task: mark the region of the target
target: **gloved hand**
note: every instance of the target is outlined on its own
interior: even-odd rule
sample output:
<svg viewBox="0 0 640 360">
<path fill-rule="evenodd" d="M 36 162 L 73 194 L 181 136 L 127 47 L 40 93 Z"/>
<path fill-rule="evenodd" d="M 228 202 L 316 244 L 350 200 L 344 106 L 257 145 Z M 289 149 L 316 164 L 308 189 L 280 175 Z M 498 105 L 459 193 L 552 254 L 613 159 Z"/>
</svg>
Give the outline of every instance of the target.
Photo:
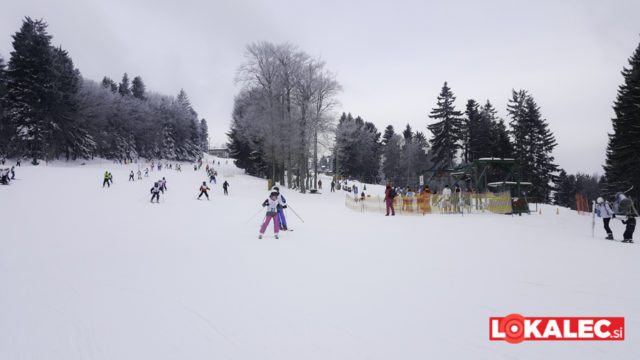
<svg viewBox="0 0 640 360">
<path fill-rule="evenodd" d="M 287 205 L 285 205 L 281 208 L 286 209 L 287 207 Z"/>
</svg>

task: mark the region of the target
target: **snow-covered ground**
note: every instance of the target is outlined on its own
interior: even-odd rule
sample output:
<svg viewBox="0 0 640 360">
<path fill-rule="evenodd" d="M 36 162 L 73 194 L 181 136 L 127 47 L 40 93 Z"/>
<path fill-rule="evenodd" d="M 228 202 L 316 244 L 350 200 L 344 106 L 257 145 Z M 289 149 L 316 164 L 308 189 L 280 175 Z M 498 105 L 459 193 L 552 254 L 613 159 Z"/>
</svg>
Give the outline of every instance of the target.
<svg viewBox="0 0 640 360">
<path fill-rule="evenodd" d="M 544 205 L 541 214 L 518 217 L 499 215 L 431 215 L 423 217 L 388 217 L 353 212 L 344 206 L 344 192 L 329 193 L 329 179 L 324 180 L 325 191 L 318 195 L 303 195 L 282 189 L 290 205 L 304 218 L 304 224 L 289 211 L 288 220 L 293 231 L 257 240 L 258 228 L 263 216 L 260 204 L 268 196 L 265 180 L 250 177 L 222 160 L 211 201 L 195 200 L 206 173 L 184 163 L 182 172 L 164 169 L 141 181 L 127 182 L 128 172 L 138 166 L 95 161 L 83 166 L 58 163 L 35 167 L 27 164 L 17 168 L 17 181 L 0 189 L 0 359 L 448 359 L 636 359 L 640 353 L 640 291 L 638 284 L 640 249 L 638 245 L 606 241 L 598 220 L 595 240 L 591 236 L 591 217 Z M 516 345 L 489 341 L 489 317 L 515 313 L 527 316 L 625 316 L 626 341 L 528 342 Z M 149 204 L 151 181 L 166 176 L 168 189 L 158 204 Z M 116 181 L 111 188 L 101 188 L 105 169 L 112 172 Z M 230 181 L 230 197 L 222 196 L 221 181 Z M 614 220 L 612 224 L 617 239 L 621 237 L 623 225 Z"/>
</svg>

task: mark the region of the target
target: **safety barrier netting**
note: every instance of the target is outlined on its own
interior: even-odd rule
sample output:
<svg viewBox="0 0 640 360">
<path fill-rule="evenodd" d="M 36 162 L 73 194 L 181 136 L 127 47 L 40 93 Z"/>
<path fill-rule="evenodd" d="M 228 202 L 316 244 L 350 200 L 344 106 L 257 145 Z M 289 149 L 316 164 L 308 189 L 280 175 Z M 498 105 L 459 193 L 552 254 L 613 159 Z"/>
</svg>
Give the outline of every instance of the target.
<svg viewBox="0 0 640 360">
<path fill-rule="evenodd" d="M 484 193 L 478 193 L 466 192 L 461 195 L 453 195 L 447 198 L 439 194 L 424 194 L 412 197 L 398 195 L 394 200 L 395 215 L 419 216 L 431 214 L 480 213 L 487 212 L 501 214 L 509 214 L 513 212 L 512 204 L 512 200 L 509 192 L 495 193 L 490 192 Z M 386 205 L 382 196 L 355 197 L 350 194 L 345 194 L 345 206 L 354 211 L 381 214 L 386 214 Z"/>
</svg>

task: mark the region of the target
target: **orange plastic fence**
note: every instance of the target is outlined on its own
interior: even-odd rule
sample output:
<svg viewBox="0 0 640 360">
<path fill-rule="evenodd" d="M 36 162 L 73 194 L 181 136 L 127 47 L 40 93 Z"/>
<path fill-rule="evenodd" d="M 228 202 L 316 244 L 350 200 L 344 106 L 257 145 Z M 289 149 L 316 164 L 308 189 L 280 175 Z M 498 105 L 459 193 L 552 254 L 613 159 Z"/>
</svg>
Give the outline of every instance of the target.
<svg viewBox="0 0 640 360">
<path fill-rule="evenodd" d="M 584 194 L 576 193 L 575 198 L 576 196 L 576 202 L 577 210 L 578 214 L 582 215 L 586 215 L 590 214 L 590 207 L 587 194 Z"/>
</svg>

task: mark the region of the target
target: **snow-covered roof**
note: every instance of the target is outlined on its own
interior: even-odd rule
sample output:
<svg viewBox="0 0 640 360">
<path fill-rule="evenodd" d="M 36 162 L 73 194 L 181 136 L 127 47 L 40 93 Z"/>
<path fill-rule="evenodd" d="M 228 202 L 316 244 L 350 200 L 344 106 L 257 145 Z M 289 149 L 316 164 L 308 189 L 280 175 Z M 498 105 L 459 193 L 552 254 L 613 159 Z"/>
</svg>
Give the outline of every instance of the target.
<svg viewBox="0 0 640 360">
<path fill-rule="evenodd" d="M 487 186 L 492 187 L 497 187 L 503 185 L 515 185 L 519 184 L 517 182 L 509 181 L 505 181 L 503 182 L 492 182 L 487 184 Z M 533 184 L 530 182 L 520 182 L 520 185 L 526 186 L 530 186 Z"/>
</svg>

